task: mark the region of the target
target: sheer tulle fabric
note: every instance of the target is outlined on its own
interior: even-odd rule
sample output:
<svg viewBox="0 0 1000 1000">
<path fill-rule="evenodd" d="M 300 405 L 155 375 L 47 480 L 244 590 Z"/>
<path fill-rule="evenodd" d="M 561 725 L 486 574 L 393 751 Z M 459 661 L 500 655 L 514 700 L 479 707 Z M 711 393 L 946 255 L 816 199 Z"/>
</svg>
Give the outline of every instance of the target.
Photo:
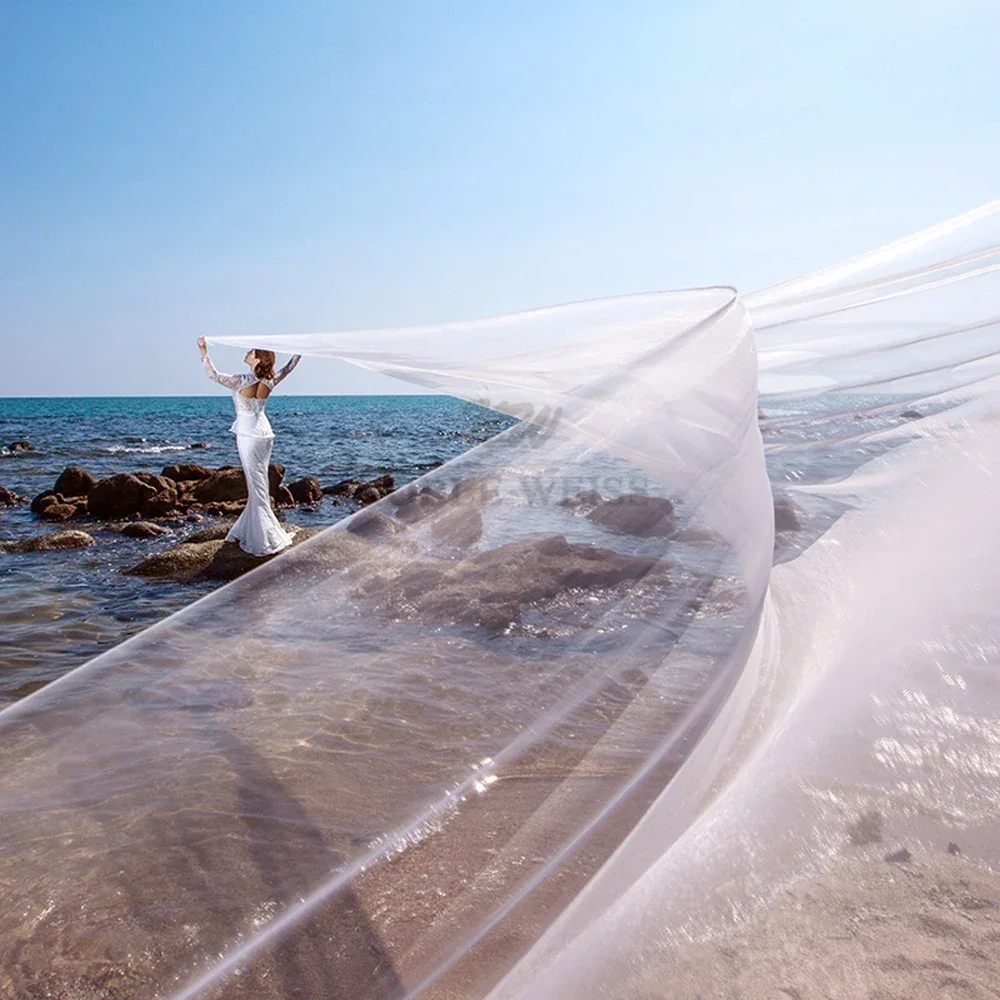
<svg viewBox="0 0 1000 1000">
<path fill-rule="evenodd" d="M 998 703 L 988 665 L 999 637 L 1000 580 L 987 544 L 998 496 L 995 406 L 1000 208 L 997 203 L 860 259 L 743 299 L 726 286 L 582 303 L 472 323 L 398 330 L 214 341 L 336 357 L 521 417 L 516 426 L 394 496 L 321 534 L 0 714 L 1 975 L 15 995 L 96 981 L 110 968 L 126 970 L 122 996 L 207 997 L 634 997 L 655 992 L 680 950 L 769 902 L 782 884 L 836 861 L 846 819 L 875 800 L 903 826 L 912 815 L 985 815 L 995 783 L 987 758 L 913 751 L 983 727 Z"/>
</svg>

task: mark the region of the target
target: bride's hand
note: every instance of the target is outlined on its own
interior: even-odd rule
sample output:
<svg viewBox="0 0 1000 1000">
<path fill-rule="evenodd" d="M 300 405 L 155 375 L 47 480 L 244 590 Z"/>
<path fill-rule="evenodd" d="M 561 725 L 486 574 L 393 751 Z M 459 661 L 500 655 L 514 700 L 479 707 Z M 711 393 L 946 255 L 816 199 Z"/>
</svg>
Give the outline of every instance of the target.
<svg viewBox="0 0 1000 1000">
<path fill-rule="evenodd" d="M 197 343 L 200 350 L 203 355 L 207 352 L 207 344 L 204 336 L 202 336 L 197 339 Z"/>
</svg>

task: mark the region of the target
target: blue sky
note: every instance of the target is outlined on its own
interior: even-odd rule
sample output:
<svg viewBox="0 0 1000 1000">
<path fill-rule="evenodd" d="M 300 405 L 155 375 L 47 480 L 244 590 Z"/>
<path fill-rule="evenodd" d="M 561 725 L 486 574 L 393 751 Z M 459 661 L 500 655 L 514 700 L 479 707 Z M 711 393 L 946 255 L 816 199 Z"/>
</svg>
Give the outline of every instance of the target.
<svg viewBox="0 0 1000 1000">
<path fill-rule="evenodd" d="M 659 2 L 535 0 L 531 2 L 187 2 L 151 3 L 0 0 L 0 334 L 7 395 L 187 394 L 216 391 L 201 372 L 193 339 L 200 333 L 304 332 L 469 318 L 583 298 L 689 285 L 727 283 L 751 290 L 858 252 L 1000 196 L 1000 4 L 993 0 Z M 286 386 L 292 392 L 361 392 L 393 388 L 387 381 L 331 361 L 309 359 Z M 220 351 L 217 362 L 234 368 L 235 356 Z"/>
</svg>

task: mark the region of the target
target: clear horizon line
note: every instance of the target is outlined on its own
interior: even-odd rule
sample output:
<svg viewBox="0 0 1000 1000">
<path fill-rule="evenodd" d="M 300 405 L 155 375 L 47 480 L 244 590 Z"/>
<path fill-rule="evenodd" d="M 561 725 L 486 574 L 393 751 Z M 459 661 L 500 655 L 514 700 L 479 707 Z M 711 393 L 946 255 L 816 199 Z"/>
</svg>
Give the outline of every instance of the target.
<svg viewBox="0 0 1000 1000">
<path fill-rule="evenodd" d="M 15 395 L 0 395 L 0 402 L 7 400 L 50 399 L 135 399 L 150 398 L 169 399 L 192 398 L 218 398 L 224 400 L 228 398 L 225 394 L 207 392 L 209 393 L 162 394 L 155 393 L 141 394 L 92 395 L 76 394 Z M 447 396 L 447 393 L 433 392 L 412 393 L 408 392 L 397 393 L 385 392 L 357 393 L 282 393 L 274 395 L 281 398 L 316 398 L 385 396 L 389 397 L 398 396 L 414 397 L 425 396 Z"/>
</svg>

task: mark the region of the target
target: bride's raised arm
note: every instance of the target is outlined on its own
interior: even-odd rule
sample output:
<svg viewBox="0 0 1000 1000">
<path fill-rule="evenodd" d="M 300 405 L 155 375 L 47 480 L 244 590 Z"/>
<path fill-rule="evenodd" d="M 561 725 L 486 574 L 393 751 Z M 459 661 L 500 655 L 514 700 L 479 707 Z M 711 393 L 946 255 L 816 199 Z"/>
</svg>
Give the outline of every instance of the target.
<svg viewBox="0 0 1000 1000">
<path fill-rule="evenodd" d="M 215 367 L 209 355 L 206 342 L 204 337 L 200 337 L 197 342 L 201 353 L 202 363 L 209 378 L 229 389 L 235 391 L 241 388 L 244 382 L 243 377 L 219 372 Z"/>
<path fill-rule="evenodd" d="M 302 355 L 293 355 L 287 363 L 280 369 L 276 371 L 272 381 L 274 386 L 279 383 L 292 372 L 301 359 Z"/>
</svg>

